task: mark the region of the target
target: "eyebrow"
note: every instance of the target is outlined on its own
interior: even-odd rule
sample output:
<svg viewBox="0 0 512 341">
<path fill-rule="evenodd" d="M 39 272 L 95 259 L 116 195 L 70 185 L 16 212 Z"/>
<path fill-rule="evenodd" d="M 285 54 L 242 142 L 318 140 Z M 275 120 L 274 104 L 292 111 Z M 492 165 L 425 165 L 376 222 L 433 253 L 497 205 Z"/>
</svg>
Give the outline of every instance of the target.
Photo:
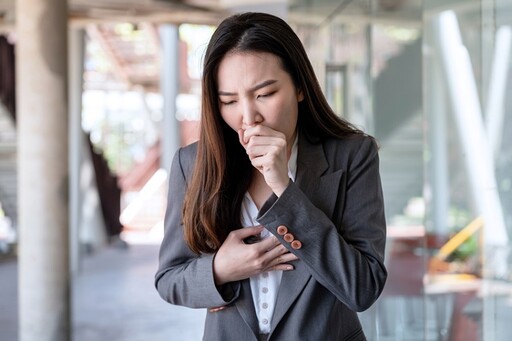
<svg viewBox="0 0 512 341">
<path fill-rule="evenodd" d="M 256 85 L 249 89 L 249 91 L 255 91 L 277 82 L 277 80 L 271 79 L 270 79 Z M 220 96 L 234 96 L 237 94 L 235 93 L 223 91 L 219 91 L 218 94 Z"/>
</svg>

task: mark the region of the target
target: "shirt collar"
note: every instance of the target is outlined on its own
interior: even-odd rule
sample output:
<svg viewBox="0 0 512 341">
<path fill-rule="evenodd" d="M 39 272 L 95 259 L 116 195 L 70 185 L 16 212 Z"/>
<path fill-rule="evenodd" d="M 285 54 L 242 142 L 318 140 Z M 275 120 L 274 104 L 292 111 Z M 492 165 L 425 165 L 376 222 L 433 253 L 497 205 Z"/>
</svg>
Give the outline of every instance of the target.
<svg viewBox="0 0 512 341">
<path fill-rule="evenodd" d="M 295 180 L 297 169 L 297 165 L 298 145 L 298 135 L 299 133 L 297 132 L 294 142 L 292 146 L 291 153 L 290 157 L 288 161 L 288 174 L 291 179 L 295 182 Z"/>
</svg>

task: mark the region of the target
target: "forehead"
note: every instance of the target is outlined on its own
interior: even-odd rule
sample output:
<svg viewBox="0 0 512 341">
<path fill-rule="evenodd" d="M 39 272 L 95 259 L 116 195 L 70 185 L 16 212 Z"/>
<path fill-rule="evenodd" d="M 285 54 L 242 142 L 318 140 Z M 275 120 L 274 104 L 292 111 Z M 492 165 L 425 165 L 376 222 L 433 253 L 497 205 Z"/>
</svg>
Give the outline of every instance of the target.
<svg viewBox="0 0 512 341">
<path fill-rule="evenodd" d="M 225 55 L 221 61 L 217 73 L 217 83 L 219 89 L 224 90 L 229 90 L 234 87 L 249 87 L 271 78 L 280 81 L 291 80 L 288 74 L 283 68 L 280 58 L 270 53 L 262 52 L 233 52 Z"/>
</svg>

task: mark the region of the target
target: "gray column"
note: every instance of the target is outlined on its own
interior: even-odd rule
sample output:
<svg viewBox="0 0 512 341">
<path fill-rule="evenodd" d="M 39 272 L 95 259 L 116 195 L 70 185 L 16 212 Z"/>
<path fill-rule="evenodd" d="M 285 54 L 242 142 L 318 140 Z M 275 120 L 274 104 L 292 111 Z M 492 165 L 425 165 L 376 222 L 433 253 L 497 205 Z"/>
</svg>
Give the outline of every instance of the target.
<svg viewBox="0 0 512 341">
<path fill-rule="evenodd" d="M 428 131 L 428 151 L 427 155 L 429 176 L 430 192 L 427 196 L 431 210 L 431 221 L 432 225 L 430 230 L 438 237 L 448 235 L 448 220 L 450 200 L 449 172 L 447 132 L 446 121 L 449 113 L 447 109 L 446 87 L 444 81 L 441 66 L 441 62 L 434 51 L 432 46 L 435 36 L 431 25 L 425 25 L 424 30 L 424 38 L 428 45 L 424 50 L 424 78 L 423 85 L 426 90 L 425 95 L 424 107 L 426 115 Z"/>
<path fill-rule="evenodd" d="M 503 212 L 494 171 L 494 162 L 487 138 L 475 79 L 473 73 L 470 57 L 467 50 L 463 44 L 455 11 L 446 11 L 441 13 L 433 19 L 432 23 L 436 38 L 436 49 L 439 54 L 448 89 L 448 97 L 452 105 L 452 111 L 458 136 L 464 156 L 464 162 L 468 176 L 472 199 L 476 209 L 477 214 L 482 216 L 485 222 L 484 233 L 485 247 L 507 246 L 508 240 Z"/>
<path fill-rule="evenodd" d="M 68 157 L 67 78 L 67 0 L 18 0 L 16 4 L 17 22 L 17 47 L 16 62 L 18 135 L 19 245 L 19 341 L 57 341 L 70 339 L 70 278 L 68 256 Z"/>
<path fill-rule="evenodd" d="M 160 26 L 160 33 L 162 48 L 162 52 L 161 63 L 162 67 L 161 80 L 161 91 L 163 98 L 162 139 L 161 137 L 161 167 L 169 171 L 173 155 L 180 145 L 180 132 L 179 123 L 176 118 L 176 99 L 179 92 L 179 31 L 176 25 L 165 24 Z"/>
<path fill-rule="evenodd" d="M 69 185 L 70 225 L 69 229 L 70 237 L 70 269 L 72 274 L 76 274 L 79 270 L 80 252 L 80 242 L 79 237 L 81 216 L 82 198 L 80 185 L 80 181 L 84 136 L 81 125 L 84 61 L 85 39 L 85 31 L 81 28 L 74 28 L 69 30 L 69 162 L 70 172 Z"/>
</svg>

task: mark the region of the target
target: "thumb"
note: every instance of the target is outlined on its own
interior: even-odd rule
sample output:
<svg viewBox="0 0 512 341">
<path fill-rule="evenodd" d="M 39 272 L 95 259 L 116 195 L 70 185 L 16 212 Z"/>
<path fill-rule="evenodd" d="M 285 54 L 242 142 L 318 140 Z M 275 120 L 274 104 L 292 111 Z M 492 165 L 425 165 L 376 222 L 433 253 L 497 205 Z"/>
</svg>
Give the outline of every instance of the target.
<svg viewBox="0 0 512 341">
<path fill-rule="evenodd" d="M 239 140 L 240 144 L 244 147 L 244 149 L 246 148 L 246 144 L 244 140 L 244 130 L 242 129 L 240 129 L 236 132 L 238 132 Z"/>
</svg>

